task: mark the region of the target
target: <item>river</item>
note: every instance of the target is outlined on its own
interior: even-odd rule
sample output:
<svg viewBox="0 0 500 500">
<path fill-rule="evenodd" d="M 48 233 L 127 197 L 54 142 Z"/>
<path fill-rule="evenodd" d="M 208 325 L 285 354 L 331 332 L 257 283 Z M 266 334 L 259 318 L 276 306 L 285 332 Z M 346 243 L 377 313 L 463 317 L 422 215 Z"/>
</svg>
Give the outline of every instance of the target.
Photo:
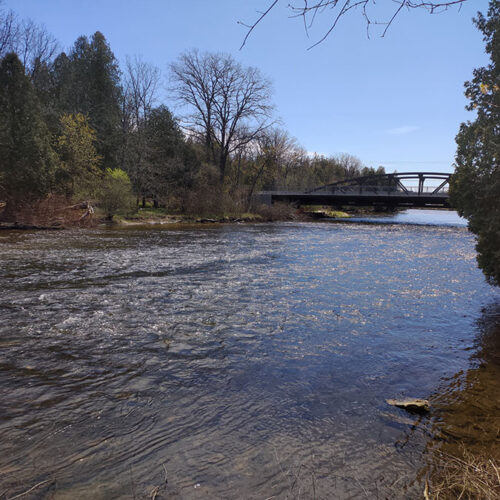
<svg viewBox="0 0 500 500">
<path fill-rule="evenodd" d="M 25 498 L 229 498 L 419 498 L 423 490 L 419 472 L 425 464 L 424 452 L 446 422 L 445 411 L 428 424 L 384 403 L 386 398 L 421 397 L 443 402 L 443 393 L 456 397 L 457 380 L 466 380 L 479 365 L 500 366 L 500 348 L 492 353 L 487 340 L 500 321 L 500 293 L 486 283 L 475 261 L 474 239 L 457 216 L 436 212 L 408 211 L 398 224 L 318 223 L 235 224 L 206 226 L 139 226 L 57 231 L 0 231 L 0 445 L 0 496 L 8 498 L 34 488 Z M 488 412 L 500 410 L 498 380 L 494 376 L 482 393 Z"/>
</svg>

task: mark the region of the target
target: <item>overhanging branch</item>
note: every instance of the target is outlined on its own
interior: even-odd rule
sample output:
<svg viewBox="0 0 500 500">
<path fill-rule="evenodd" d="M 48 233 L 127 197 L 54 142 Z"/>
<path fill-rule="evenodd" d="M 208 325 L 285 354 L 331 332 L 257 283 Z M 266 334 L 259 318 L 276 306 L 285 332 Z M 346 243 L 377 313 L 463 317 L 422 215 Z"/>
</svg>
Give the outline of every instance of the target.
<svg viewBox="0 0 500 500">
<path fill-rule="evenodd" d="M 385 36 L 389 28 L 404 8 L 409 10 L 418 8 L 427 10 L 431 14 L 440 13 L 454 6 L 460 6 L 468 0 L 429 1 L 421 0 L 392 0 L 395 5 L 394 11 L 386 21 L 376 21 L 373 16 L 377 9 L 377 5 L 371 0 L 316 0 L 313 4 L 306 0 L 302 0 L 302 5 L 289 3 L 287 7 L 290 11 L 290 18 L 302 17 L 306 35 L 309 36 L 309 30 L 318 15 L 325 15 L 325 11 L 334 11 L 333 20 L 329 27 L 319 40 L 312 44 L 309 49 L 313 48 L 327 39 L 334 30 L 341 18 L 345 16 L 348 12 L 356 9 L 360 10 L 367 23 L 367 30 L 372 25 L 381 25 L 385 26 L 381 36 Z M 281 0 L 271 0 L 266 11 L 259 12 L 259 16 L 254 23 L 246 23 L 239 21 L 237 22 L 248 29 L 241 45 L 240 50 L 244 47 L 251 33 L 278 4 Z"/>
</svg>

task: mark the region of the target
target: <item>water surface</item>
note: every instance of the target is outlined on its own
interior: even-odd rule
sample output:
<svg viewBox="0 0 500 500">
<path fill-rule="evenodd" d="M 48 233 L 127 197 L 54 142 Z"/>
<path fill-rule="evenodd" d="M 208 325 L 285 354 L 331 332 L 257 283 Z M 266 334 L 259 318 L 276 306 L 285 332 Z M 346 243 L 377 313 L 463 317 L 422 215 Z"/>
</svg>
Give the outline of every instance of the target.
<svg viewBox="0 0 500 500">
<path fill-rule="evenodd" d="M 450 210 L 426 209 L 408 209 L 389 214 L 382 213 L 362 216 L 356 216 L 349 219 L 349 222 L 360 222 L 386 224 L 395 224 L 428 225 L 455 227 L 467 227 L 467 220 L 459 216 L 456 211 Z"/>
<path fill-rule="evenodd" d="M 0 440 L 0 492 L 10 498 L 45 480 L 35 491 L 37 498 L 148 498 L 155 492 L 168 498 L 383 498 L 420 497 L 422 484 L 417 476 L 429 438 L 407 414 L 386 404 L 384 399 L 405 396 L 429 397 L 459 373 L 466 373 L 477 350 L 485 311 L 499 300 L 499 294 L 485 282 L 475 263 L 474 238 L 465 228 L 453 226 L 369 225 L 313 223 L 277 223 L 184 228 L 139 227 L 51 232 L 0 232 Z"/>
</svg>

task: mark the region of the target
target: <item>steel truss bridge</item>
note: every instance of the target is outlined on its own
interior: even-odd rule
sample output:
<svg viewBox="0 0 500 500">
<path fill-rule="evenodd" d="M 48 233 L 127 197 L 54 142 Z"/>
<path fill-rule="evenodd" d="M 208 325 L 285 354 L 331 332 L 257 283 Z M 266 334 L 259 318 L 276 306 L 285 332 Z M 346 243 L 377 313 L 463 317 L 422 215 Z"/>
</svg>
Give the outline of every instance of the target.
<svg viewBox="0 0 500 500">
<path fill-rule="evenodd" d="M 449 207 L 448 187 L 451 174 L 447 173 L 425 172 L 408 172 L 377 175 L 371 175 L 347 179 L 304 191 L 263 191 L 258 194 L 258 202 L 269 204 L 280 202 L 295 203 L 305 205 L 316 205 L 339 206 L 345 205 L 364 206 L 399 207 Z"/>
</svg>

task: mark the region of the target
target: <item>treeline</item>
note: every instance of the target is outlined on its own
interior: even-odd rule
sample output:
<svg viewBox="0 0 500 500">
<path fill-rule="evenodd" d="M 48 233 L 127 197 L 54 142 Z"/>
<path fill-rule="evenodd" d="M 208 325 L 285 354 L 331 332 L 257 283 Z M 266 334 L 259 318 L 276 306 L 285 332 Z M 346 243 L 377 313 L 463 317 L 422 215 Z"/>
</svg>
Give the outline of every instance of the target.
<svg viewBox="0 0 500 500">
<path fill-rule="evenodd" d="M 347 155 L 328 157 L 308 154 L 278 123 L 274 116 L 271 84 L 254 68 L 244 68 L 229 55 L 186 52 L 168 67 L 169 99 L 180 108 L 181 118 L 176 118 L 159 97 L 162 77 L 159 69 L 139 58 L 128 58 L 122 69 L 103 34 L 97 31 L 92 37 L 80 36 L 67 52 L 60 52 L 57 41 L 41 27 L 30 21 L 18 21 L 14 13 L 2 11 L 0 16 L 0 201 L 6 204 L 2 218 L 15 218 L 20 207 L 49 196 L 59 196 L 72 201 L 90 200 L 100 206 L 108 216 L 149 202 L 179 212 L 214 213 L 249 210 L 253 192 L 265 189 L 298 189 L 312 187 L 350 177 L 385 171 L 364 167 L 357 158 Z"/>
</svg>

